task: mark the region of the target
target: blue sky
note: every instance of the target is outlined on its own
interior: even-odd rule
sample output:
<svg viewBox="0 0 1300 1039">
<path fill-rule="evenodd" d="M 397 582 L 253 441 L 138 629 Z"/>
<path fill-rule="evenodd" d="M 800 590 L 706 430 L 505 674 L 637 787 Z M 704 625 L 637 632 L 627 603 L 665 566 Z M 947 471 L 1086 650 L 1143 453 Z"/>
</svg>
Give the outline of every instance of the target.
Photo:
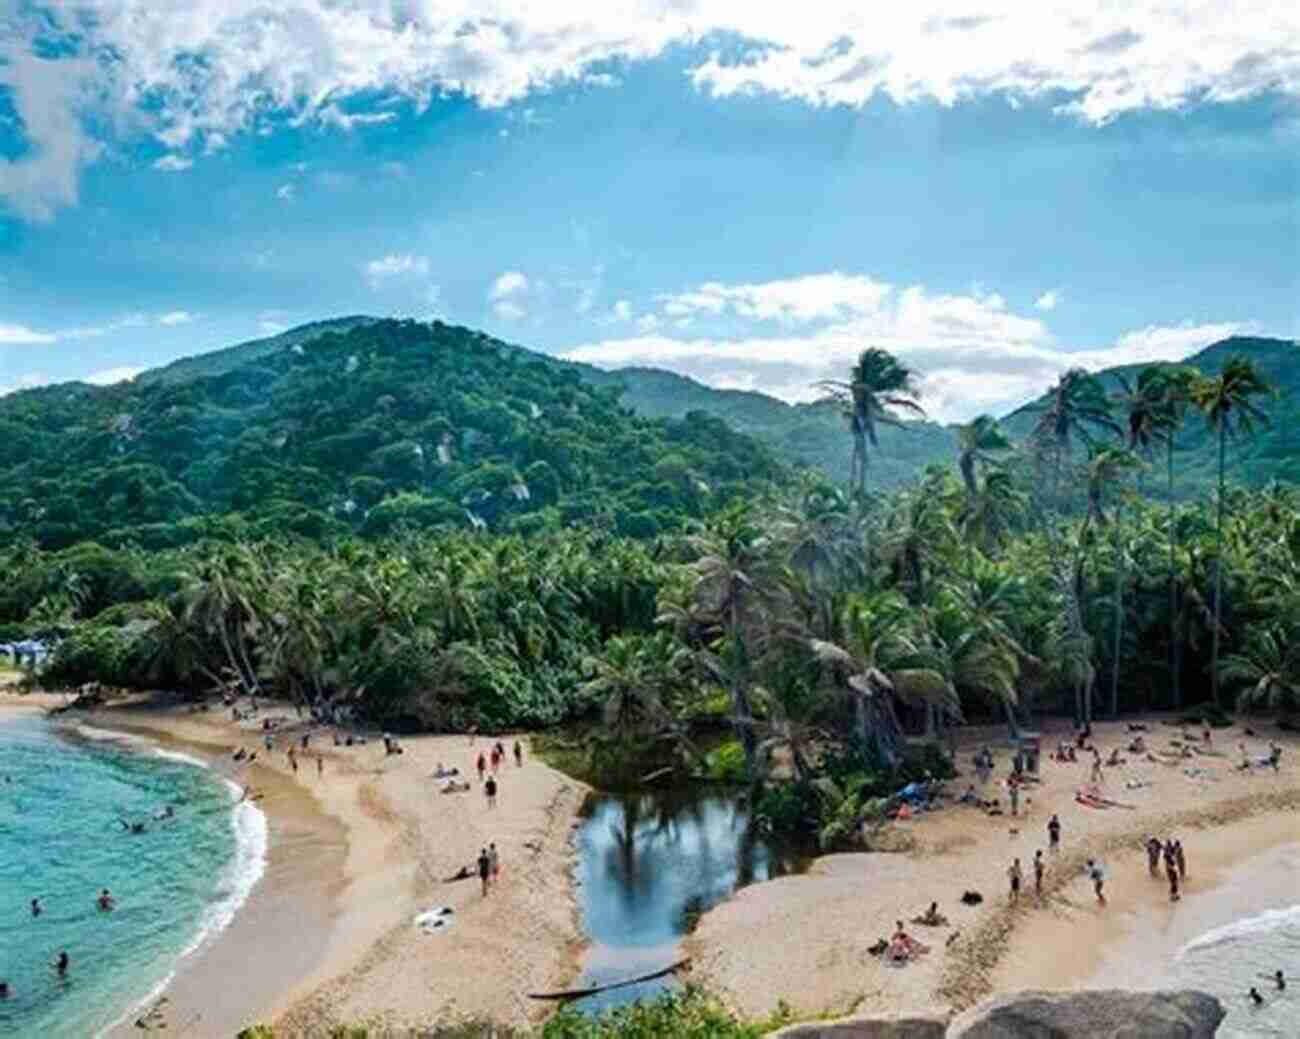
<svg viewBox="0 0 1300 1039">
<path fill-rule="evenodd" d="M 874 14 L 838 0 L 778 13 L 732 2 L 470 4 L 399 0 L 288 0 L 271 11 L 251 0 L 105 0 L 90 13 L 69 2 L 54 11 L 20 0 L 0 25 L 0 170 L 0 392 L 74 377 L 111 382 L 153 365 L 329 316 L 357 313 L 444 318 L 540 350 L 606 365 L 657 364 L 709 381 L 803 400 L 865 345 L 887 346 L 921 370 L 928 408 L 944 420 L 1015 406 L 1067 368 L 1182 356 L 1232 332 L 1300 336 L 1300 14 L 1291 2 L 1244 3 L 1229 24 L 1208 4 L 1187 3 L 1180 18 L 1144 2 L 1097 14 L 1091 4 L 910 5 L 907 13 Z"/>
</svg>

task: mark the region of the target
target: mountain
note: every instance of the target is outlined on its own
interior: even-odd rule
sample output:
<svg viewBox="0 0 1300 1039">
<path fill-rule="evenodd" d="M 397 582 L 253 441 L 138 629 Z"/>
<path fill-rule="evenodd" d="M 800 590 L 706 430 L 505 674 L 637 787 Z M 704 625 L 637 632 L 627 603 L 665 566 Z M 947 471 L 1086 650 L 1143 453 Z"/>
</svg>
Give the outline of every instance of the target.
<svg viewBox="0 0 1300 1039">
<path fill-rule="evenodd" d="M 151 548 L 182 544 L 207 536 L 377 534 L 441 524 L 526 532 L 580 522 L 595 523 L 632 536 L 650 536 L 789 476 L 772 450 L 703 412 L 676 419 L 642 417 L 617 403 L 617 390 L 586 384 L 576 369 L 474 331 L 442 324 L 351 318 L 306 328 L 171 365 L 108 388 L 72 383 L 24 391 L 0 399 L 0 538 L 30 537 L 53 548 L 88 539 Z"/>
<path fill-rule="evenodd" d="M 1275 397 L 1257 402 L 1270 421 L 1251 436 L 1229 442 L 1227 457 L 1232 481 L 1256 488 L 1274 480 L 1300 483 L 1300 343 L 1280 339 L 1236 336 L 1212 344 L 1180 363 L 1209 376 L 1218 375 L 1227 359 L 1239 354 L 1251 359 L 1277 392 Z M 1175 466 L 1178 493 L 1184 497 L 1210 492 L 1217 479 L 1217 438 L 1200 415 L 1190 410 L 1175 440 Z M 1002 418 L 1002 427 L 1012 438 L 1022 442 L 1032 431 L 1039 410 L 1048 400 L 1046 395 Z M 1133 381 L 1146 365 L 1131 365 L 1102 370 L 1096 376 L 1108 391 L 1120 392 L 1120 376 Z M 1153 460 L 1158 472 L 1163 473 L 1163 459 Z"/>
</svg>

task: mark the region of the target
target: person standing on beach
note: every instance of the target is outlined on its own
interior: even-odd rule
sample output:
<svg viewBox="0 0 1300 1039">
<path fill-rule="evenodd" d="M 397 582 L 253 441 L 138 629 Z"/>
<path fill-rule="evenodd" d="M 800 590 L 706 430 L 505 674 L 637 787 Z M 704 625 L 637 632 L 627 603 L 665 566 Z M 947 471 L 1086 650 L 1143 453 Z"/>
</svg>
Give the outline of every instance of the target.
<svg viewBox="0 0 1300 1039">
<path fill-rule="evenodd" d="M 494 808 L 496 803 L 497 787 L 497 783 L 494 776 L 488 776 L 485 786 L 485 792 L 488 809 Z"/>
<path fill-rule="evenodd" d="M 1177 871 L 1176 857 L 1172 838 L 1167 839 L 1163 847 L 1163 855 L 1166 874 Z"/>
<path fill-rule="evenodd" d="M 1171 868 L 1168 872 L 1170 899 L 1172 903 L 1180 900 L 1179 881 L 1179 875 L 1177 870 Z"/>
<path fill-rule="evenodd" d="M 482 896 L 486 897 L 489 891 L 490 873 L 490 860 L 486 848 L 482 848 L 477 861 L 477 867 L 481 882 Z"/>
<path fill-rule="evenodd" d="M 1010 884 L 1010 894 L 1009 898 L 1011 905 L 1018 902 L 1022 878 L 1022 870 L 1019 857 L 1016 857 L 1007 872 Z"/>
<path fill-rule="evenodd" d="M 1104 785 L 1104 774 L 1100 752 L 1095 746 L 1093 749 L 1094 760 L 1091 768 L 1091 783 L 1098 785 Z"/>
<path fill-rule="evenodd" d="M 1102 865 L 1092 859 L 1088 859 L 1086 865 L 1086 873 L 1093 883 L 1095 893 L 1099 904 L 1104 907 L 1106 902 L 1103 890 L 1105 875 Z"/>
<path fill-rule="evenodd" d="M 323 755 L 318 753 L 316 757 L 318 768 L 318 776 L 323 776 Z"/>
<path fill-rule="evenodd" d="M 1009 777 L 1007 781 L 1012 816 L 1018 816 L 1020 792 L 1020 780 L 1018 776 L 1014 774 Z"/>
<path fill-rule="evenodd" d="M 520 742 L 516 739 L 513 745 L 513 751 L 517 766 L 518 767 L 522 767 L 523 761 L 523 750 Z"/>
<path fill-rule="evenodd" d="M 486 758 L 481 750 L 478 755 L 476 763 L 479 781 L 483 782 L 486 769 Z"/>
<path fill-rule="evenodd" d="M 1058 816 L 1054 813 L 1051 817 L 1047 825 L 1047 829 L 1049 838 L 1049 850 L 1056 853 L 1059 849 L 1061 826 Z"/>
<path fill-rule="evenodd" d="M 499 855 L 495 843 L 493 842 L 489 844 L 488 849 L 490 880 L 493 885 L 497 882 L 500 871 Z"/>
<path fill-rule="evenodd" d="M 1162 846 L 1161 841 L 1152 834 L 1147 840 L 1145 845 L 1148 859 L 1149 872 L 1152 877 L 1158 877 Z"/>
<path fill-rule="evenodd" d="M 1045 864 L 1043 857 L 1043 851 L 1039 848 L 1035 853 L 1033 864 L 1035 879 L 1036 898 L 1041 899 Z"/>
<path fill-rule="evenodd" d="M 294 774 L 298 773 L 298 761 L 296 753 L 293 746 L 290 745 L 287 752 L 288 760 Z"/>
<path fill-rule="evenodd" d="M 1181 880 L 1185 881 L 1186 873 L 1185 855 L 1181 844 L 1181 840 L 1174 840 L 1174 857 L 1178 872 Z"/>
</svg>

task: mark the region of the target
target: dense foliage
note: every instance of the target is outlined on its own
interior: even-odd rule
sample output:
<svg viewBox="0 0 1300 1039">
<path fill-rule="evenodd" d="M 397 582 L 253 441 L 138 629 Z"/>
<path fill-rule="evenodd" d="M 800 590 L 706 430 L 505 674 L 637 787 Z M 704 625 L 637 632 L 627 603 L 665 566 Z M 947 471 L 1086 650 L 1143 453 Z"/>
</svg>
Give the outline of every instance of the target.
<svg viewBox="0 0 1300 1039">
<path fill-rule="evenodd" d="M 230 541 L 294 535 L 327 542 L 353 533 L 376 538 L 409 529 L 487 529 L 531 534 L 583 523 L 632 537 L 650 537 L 712 511 L 784 474 L 771 451 L 703 413 L 668 421 L 636 417 L 617 402 L 617 391 L 587 385 L 575 369 L 465 329 L 434 323 L 384 321 L 348 324 L 304 342 L 290 337 L 222 359 L 217 355 L 109 388 L 69 384 L 16 393 L 0 401 L 0 537 L 60 548 L 91 539 L 109 547 L 169 548 L 213 537 Z"/>
</svg>

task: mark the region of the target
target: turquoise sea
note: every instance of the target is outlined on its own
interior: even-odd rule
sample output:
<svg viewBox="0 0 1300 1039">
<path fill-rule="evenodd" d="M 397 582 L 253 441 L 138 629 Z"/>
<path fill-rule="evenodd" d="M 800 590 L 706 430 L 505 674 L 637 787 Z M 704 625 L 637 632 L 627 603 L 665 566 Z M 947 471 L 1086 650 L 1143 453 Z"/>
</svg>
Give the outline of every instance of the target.
<svg viewBox="0 0 1300 1039">
<path fill-rule="evenodd" d="M 88 730 L 66 736 L 40 717 L 0 721 L 0 978 L 10 984 L 10 999 L 0 1002 L 0 1035 L 90 1037 L 108 1029 L 160 992 L 183 958 L 197 951 L 229 922 L 265 868 L 266 818 L 253 804 L 236 804 L 237 789 L 196 760 Z M 100 913 L 94 900 L 104 886 L 118 899 L 114 912 Z M 50 964 L 66 949 L 72 965 L 63 981 Z M 120 820 L 145 823 L 145 833 L 133 834 L 123 828 Z M 32 897 L 40 897 L 44 912 L 35 918 L 29 909 Z M 155 815 L 173 804 L 175 817 L 161 821 Z"/>
</svg>

